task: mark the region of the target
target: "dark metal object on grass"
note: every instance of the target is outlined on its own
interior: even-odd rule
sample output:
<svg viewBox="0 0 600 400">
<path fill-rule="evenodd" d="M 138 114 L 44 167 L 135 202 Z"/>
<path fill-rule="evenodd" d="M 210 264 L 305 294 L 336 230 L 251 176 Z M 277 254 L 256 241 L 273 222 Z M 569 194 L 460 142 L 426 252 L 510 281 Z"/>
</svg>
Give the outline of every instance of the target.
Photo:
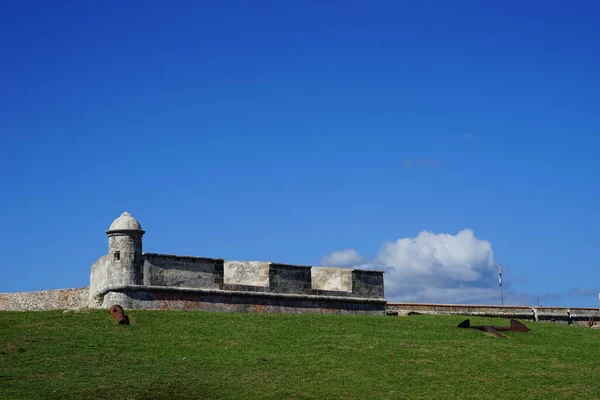
<svg viewBox="0 0 600 400">
<path fill-rule="evenodd" d="M 129 325 L 129 319 L 127 315 L 125 315 L 125 313 L 123 309 L 120 305 L 113 305 L 110 309 L 111 314 L 119 324 Z"/>
<path fill-rule="evenodd" d="M 526 326 L 522 323 L 514 319 L 510 319 L 510 326 L 490 326 L 486 325 L 478 326 L 471 326 L 469 318 L 458 325 L 459 328 L 469 328 L 476 329 L 488 332 L 499 338 L 505 338 L 505 334 L 504 336 L 500 331 L 525 332 L 532 330 Z"/>
</svg>

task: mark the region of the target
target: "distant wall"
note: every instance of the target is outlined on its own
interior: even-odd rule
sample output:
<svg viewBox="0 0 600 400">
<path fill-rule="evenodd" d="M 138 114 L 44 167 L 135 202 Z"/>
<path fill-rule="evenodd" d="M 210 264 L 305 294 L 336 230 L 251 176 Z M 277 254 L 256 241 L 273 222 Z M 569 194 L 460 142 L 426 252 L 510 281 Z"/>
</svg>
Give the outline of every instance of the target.
<svg viewBox="0 0 600 400">
<path fill-rule="evenodd" d="M 514 306 L 467 305 L 423 303 L 394 303 L 388 302 L 386 305 L 386 314 L 391 315 L 423 314 L 456 315 L 511 318 L 535 321 L 545 321 L 569 324 L 585 324 L 591 319 L 596 320 L 600 320 L 600 310 L 597 308 L 585 308 Z"/>
<path fill-rule="evenodd" d="M 26 311 L 37 310 L 68 309 L 75 309 L 85 307 L 88 299 L 88 287 L 83 288 L 50 290 L 31 292 L 0 293 L 0 310 L 5 311 Z"/>
</svg>

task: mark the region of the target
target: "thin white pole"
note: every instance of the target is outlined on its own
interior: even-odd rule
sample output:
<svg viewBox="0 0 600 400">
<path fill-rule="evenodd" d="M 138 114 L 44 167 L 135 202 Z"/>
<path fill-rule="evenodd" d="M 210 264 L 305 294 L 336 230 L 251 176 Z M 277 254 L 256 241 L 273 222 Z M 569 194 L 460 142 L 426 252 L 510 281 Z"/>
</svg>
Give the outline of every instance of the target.
<svg viewBox="0 0 600 400">
<path fill-rule="evenodd" d="M 504 303 L 503 291 L 502 282 L 502 267 L 500 263 L 498 266 L 499 282 L 501 298 L 501 304 L 503 307 Z"/>
</svg>

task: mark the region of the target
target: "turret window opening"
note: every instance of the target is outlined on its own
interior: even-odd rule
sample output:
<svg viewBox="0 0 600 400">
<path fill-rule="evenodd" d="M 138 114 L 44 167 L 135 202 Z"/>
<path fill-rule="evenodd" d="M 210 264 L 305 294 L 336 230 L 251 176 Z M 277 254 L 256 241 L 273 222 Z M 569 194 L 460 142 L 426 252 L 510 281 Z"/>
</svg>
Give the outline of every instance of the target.
<svg viewBox="0 0 600 400">
<path fill-rule="evenodd" d="M 119 261 L 120 259 L 120 251 L 115 251 L 114 254 L 114 259 L 115 261 Z"/>
</svg>

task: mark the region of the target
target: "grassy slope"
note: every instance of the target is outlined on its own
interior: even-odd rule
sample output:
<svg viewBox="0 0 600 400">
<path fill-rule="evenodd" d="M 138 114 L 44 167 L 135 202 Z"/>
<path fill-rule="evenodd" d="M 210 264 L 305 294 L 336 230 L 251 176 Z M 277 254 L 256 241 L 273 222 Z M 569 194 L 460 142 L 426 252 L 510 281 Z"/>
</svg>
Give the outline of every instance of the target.
<svg viewBox="0 0 600 400">
<path fill-rule="evenodd" d="M 15 399 L 73 398 L 118 399 L 205 398 L 224 399 L 265 399 L 434 398 L 453 399 L 476 398 L 600 398 L 600 330 L 527 322 L 532 329 L 529 333 L 508 333 L 508 339 L 497 339 L 476 330 L 454 328 L 464 318 L 459 316 L 365 317 L 325 315 L 236 314 L 174 311 L 129 311 L 132 326 L 118 326 L 106 311 L 95 311 L 79 313 L 55 311 L 22 313 L 0 312 L 0 398 Z M 505 324 L 505 320 L 474 318 L 471 323 Z"/>
</svg>

